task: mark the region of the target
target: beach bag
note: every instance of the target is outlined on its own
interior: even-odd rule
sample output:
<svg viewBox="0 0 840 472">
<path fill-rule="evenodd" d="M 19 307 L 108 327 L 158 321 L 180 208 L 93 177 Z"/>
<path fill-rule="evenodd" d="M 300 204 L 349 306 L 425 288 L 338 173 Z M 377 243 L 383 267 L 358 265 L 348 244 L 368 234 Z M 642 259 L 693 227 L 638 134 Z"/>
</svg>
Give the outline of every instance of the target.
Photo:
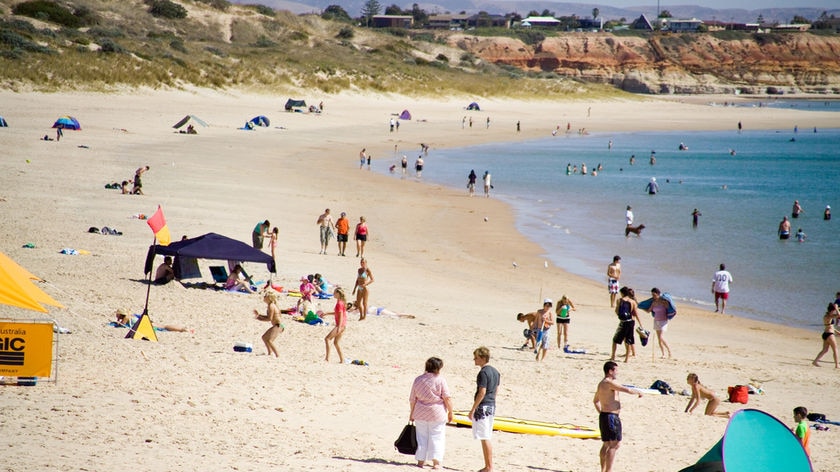
<svg viewBox="0 0 840 472">
<path fill-rule="evenodd" d="M 651 385 L 650 389 L 661 391 L 659 392 L 664 395 L 675 394 L 674 390 L 671 388 L 669 384 L 661 380 L 657 380 Z"/>
<path fill-rule="evenodd" d="M 416 453 L 417 449 L 416 428 L 413 422 L 409 422 L 403 429 L 398 438 L 393 444 L 399 453 L 412 455 Z"/>
<path fill-rule="evenodd" d="M 732 386 L 728 387 L 729 401 L 732 403 L 737 403 L 748 404 L 748 395 L 749 395 L 747 386 L 743 385 L 737 385 L 733 387 Z"/>
</svg>

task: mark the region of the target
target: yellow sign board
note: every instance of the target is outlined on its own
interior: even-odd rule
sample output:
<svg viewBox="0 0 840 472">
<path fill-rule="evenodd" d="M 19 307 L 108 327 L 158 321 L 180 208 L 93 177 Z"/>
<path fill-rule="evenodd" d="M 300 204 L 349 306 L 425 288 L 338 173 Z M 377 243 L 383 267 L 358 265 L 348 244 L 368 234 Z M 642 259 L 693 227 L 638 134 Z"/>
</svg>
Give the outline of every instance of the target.
<svg viewBox="0 0 840 472">
<path fill-rule="evenodd" d="M 0 376 L 19 377 L 51 377 L 54 340 L 53 323 L 23 322 L 0 322 Z"/>
</svg>

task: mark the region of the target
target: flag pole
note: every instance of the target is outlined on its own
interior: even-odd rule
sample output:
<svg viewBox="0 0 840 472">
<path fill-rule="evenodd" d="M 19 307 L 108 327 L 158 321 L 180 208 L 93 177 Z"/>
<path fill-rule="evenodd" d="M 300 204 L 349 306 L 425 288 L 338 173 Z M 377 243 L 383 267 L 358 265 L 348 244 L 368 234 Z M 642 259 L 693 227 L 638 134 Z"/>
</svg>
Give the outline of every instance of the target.
<svg viewBox="0 0 840 472">
<path fill-rule="evenodd" d="M 154 270 L 154 263 L 153 263 L 155 255 L 157 238 L 153 238 L 152 253 L 152 266 L 149 271 L 148 275 L 147 284 L 147 289 L 144 306 L 143 315 L 148 315 L 148 305 L 150 290 L 152 283 L 152 274 Z"/>
</svg>

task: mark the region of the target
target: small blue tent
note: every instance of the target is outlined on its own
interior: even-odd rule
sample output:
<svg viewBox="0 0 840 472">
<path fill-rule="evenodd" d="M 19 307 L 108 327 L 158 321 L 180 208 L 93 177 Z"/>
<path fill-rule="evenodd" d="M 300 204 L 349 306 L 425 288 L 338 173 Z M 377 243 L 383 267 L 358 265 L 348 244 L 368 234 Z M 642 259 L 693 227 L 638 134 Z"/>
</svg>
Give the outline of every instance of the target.
<svg viewBox="0 0 840 472">
<path fill-rule="evenodd" d="M 51 128 L 58 128 L 72 130 L 81 130 L 81 126 L 77 119 L 71 116 L 62 116 L 56 120 L 56 121 Z"/>
<path fill-rule="evenodd" d="M 679 472 L 749 472 L 764 471 L 813 472 L 810 461 L 798 439 L 787 426 L 776 418 L 762 411 L 753 409 L 746 409 L 735 412 L 730 419 L 722 439 L 695 464 Z"/>
<path fill-rule="evenodd" d="M 406 109 L 404 110 L 403 110 L 399 116 L 399 119 L 404 120 L 411 120 L 412 118 L 410 112 Z"/>
<path fill-rule="evenodd" d="M 0 127 L 8 127 L 8 124 L 6 120 L 1 116 L 0 117 Z"/>
<path fill-rule="evenodd" d="M 267 127 L 270 126 L 270 120 L 265 116 L 261 115 L 253 118 L 248 122 L 251 123 L 255 126 Z"/>
<path fill-rule="evenodd" d="M 477 102 L 472 102 L 465 108 L 468 110 L 480 111 L 480 108 Z"/>
</svg>

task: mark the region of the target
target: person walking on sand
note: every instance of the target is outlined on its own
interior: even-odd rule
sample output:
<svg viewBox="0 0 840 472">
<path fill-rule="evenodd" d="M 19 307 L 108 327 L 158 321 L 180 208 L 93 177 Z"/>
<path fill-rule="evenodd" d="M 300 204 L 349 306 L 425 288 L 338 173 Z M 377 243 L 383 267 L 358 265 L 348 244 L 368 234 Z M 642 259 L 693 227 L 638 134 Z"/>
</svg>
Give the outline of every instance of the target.
<svg viewBox="0 0 840 472">
<path fill-rule="evenodd" d="M 445 379 L 440 373 L 443 367 L 443 361 L 436 357 L 431 357 L 425 361 L 425 372 L 414 380 L 410 394 L 410 415 L 409 420 L 415 423 L 416 429 L 417 449 L 415 455 L 417 466 L 422 468 L 428 460 L 432 460 L 433 469 L 438 470 L 442 468 L 441 464 L 445 450 L 446 423 L 453 421 L 453 408 L 447 383 Z"/>
<path fill-rule="evenodd" d="M 603 443 L 599 452 L 600 466 L 601 472 L 612 472 L 616 454 L 622 440 L 622 424 L 619 416 L 621 408 L 619 396 L 620 392 L 636 395 L 641 398 L 643 394 L 639 390 L 623 386 L 617 382 L 617 363 L 608 360 L 603 367 L 605 376 L 598 384 L 593 401 L 596 410 L 599 414 L 599 427 Z"/>
<path fill-rule="evenodd" d="M 364 216 L 360 216 L 360 221 L 356 226 L 354 234 L 354 238 L 356 242 L 357 252 L 356 257 L 360 257 L 364 258 L 364 253 L 366 242 L 368 238 L 368 227 Z"/>
<path fill-rule="evenodd" d="M 267 304 L 266 315 L 260 314 L 256 309 L 254 310 L 255 318 L 260 321 L 266 321 L 271 323 L 271 327 L 262 335 L 262 339 L 265 344 L 267 351 L 267 355 L 273 355 L 279 358 L 279 352 L 275 344 L 276 338 L 284 331 L 284 327 L 281 322 L 280 314 L 281 312 L 276 303 L 276 295 L 272 292 L 266 292 L 263 297 L 263 301 Z"/>
<path fill-rule="evenodd" d="M 616 305 L 615 312 L 619 320 L 619 324 L 613 337 L 610 360 L 614 362 L 617 346 L 624 343 L 626 349 L 624 362 L 628 363 L 630 355 L 635 356 L 635 341 L 634 330 L 637 322 L 642 329 L 644 329 L 638 316 L 637 303 L 635 299 L 633 289 L 625 286 L 620 289 L 621 296 Z"/>
<path fill-rule="evenodd" d="M 339 363 L 344 364 L 344 358 L 339 344 L 347 325 L 347 320 L 346 297 L 342 288 L 338 287 L 334 290 L 333 294 L 336 301 L 333 312 L 320 314 L 323 316 L 334 316 L 335 320 L 335 325 L 331 331 L 324 337 L 326 353 L 324 361 L 329 362 L 330 352 L 330 341 L 332 341 L 339 358 Z"/>
<path fill-rule="evenodd" d="M 264 244 L 264 240 L 265 236 L 270 236 L 269 231 L 270 227 L 270 223 L 268 219 L 264 220 L 264 221 L 257 223 L 252 232 L 252 244 L 255 249 L 262 249 Z"/>
<path fill-rule="evenodd" d="M 360 165 L 360 170 L 363 169 L 365 164 L 367 160 L 366 154 L 366 148 L 364 148 L 360 151 L 359 155 Z"/>
<path fill-rule="evenodd" d="M 544 360 L 546 354 L 550 347 L 550 331 L 554 323 L 554 319 L 552 312 L 553 301 L 547 297 L 543 303 L 543 307 L 535 313 L 535 318 L 532 330 L 537 332 L 535 358 L 538 362 Z"/>
<path fill-rule="evenodd" d="M 726 269 L 725 264 L 721 263 L 719 266 L 719 270 L 714 274 L 712 284 L 712 292 L 714 295 L 716 311 L 724 315 L 730 289 L 729 285 L 733 280 L 732 276 Z"/>
<path fill-rule="evenodd" d="M 705 416 L 715 416 L 729 418 L 731 414 L 727 411 L 716 411 L 720 405 L 721 401 L 717 395 L 710 389 L 700 383 L 698 376 L 694 372 L 687 375 L 687 383 L 691 386 L 692 392 L 689 402 L 684 411 L 690 415 L 702 400 L 708 400 L 704 412 Z"/>
<path fill-rule="evenodd" d="M 628 227 L 632 226 L 634 218 L 634 214 L 630 205 L 627 205 L 626 210 L 625 217 L 626 227 Z"/>
<path fill-rule="evenodd" d="M 664 297 L 658 288 L 655 287 L 651 289 L 651 299 L 640 302 L 638 306 L 642 309 L 651 313 L 653 317 L 654 329 L 656 333 L 662 358 L 666 357 L 667 350 L 667 358 L 671 358 L 671 351 L 669 346 L 664 337 L 669 322 L 676 312 L 667 293 Z"/>
<path fill-rule="evenodd" d="M 350 224 L 345 212 L 341 212 L 339 219 L 335 222 L 336 236 L 339 253 L 338 251 L 338 256 L 345 256 L 345 253 L 348 240 L 349 230 L 349 224 Z"/>
<path fill-rule="evenodd" d="M 615 302 L 616 296 L 619 292 L 619 282 L 621 274 L 621 256 L 615 255 L 611 264 L 608 265 L 607 273 L 608 281 L 608 289 L 610 296 L 610 308 L 615 307 Z M 632 224 L 632 211 L 631 213 L 629 219 Z M 630 207 L 628 205 L 628 212 L 630 211 Z"/>
<path fill-rule="evenodd" d="M 476 381 L 477 386 L 473 404 L 468 415 L 472 423 L 473 438 L 481 441 L 484 465 L 478 472 L 493 472 L 493 466 L 492 445 L 491 441 L 495 414 L 495 401 L 500 381 L 500 372 L 489 364 L 490 358 L 490 350 L 483 346 L 476 349 L 473 353 L 475 365 L 480 368 Z"/>
<path fill-rule="evenodd" d="M 492 183 L 492 177 L 489 171 L 485 171 L 484 175 L 483 176 L 484 190 L 485 198 L 489 198 L 490 196 L 490 191 L 493 187 L 491 181 Z"/>
<path fill-rule="evenodd" d="M 471 170 L 468 176 L 468 183 L 467 185 L 469 197 L 473 197 L 475 193 L 475 188 L 477 177 L 477 176 L 474 171 L 475 170 Z"/>
<path fill-rule="evenodd" d="M 329 241 L 333 233 L 334 226 L 329 207 L 317 218 L 316 222 L 319 226 L 321 248 L 318 254 L 322 254 L 326 255 Z"/>
<path fill-rule="evenodd" d="M 834 360 L 835 368 L 840 368 L 840 364 L 838 364 L 838 356 L 836 338 L 834 326 L 840 316 L 836 302 L 828 303 L 827 311 L 823 317 L 824 330 L 822 334 L 823 347 L 812 363 L 815 366 L 819 367 L 819 363 L 822 358 L 831 348 Z"/>
<path fill-rule="evenodd" d="M 356 298 L 355 305 L 359 308 L 360 316 L 359 320 L 364 320 L 366 317 L 368 309 L 369 293 L 369 285 L 374 282 L 374 278 L 367 264 L 366 258 L 362 257 L 360 261 L 360 266 L 357 272 L 357 276 L 353 290 L 351 294 L 355 294 Z"/>
</svg>

